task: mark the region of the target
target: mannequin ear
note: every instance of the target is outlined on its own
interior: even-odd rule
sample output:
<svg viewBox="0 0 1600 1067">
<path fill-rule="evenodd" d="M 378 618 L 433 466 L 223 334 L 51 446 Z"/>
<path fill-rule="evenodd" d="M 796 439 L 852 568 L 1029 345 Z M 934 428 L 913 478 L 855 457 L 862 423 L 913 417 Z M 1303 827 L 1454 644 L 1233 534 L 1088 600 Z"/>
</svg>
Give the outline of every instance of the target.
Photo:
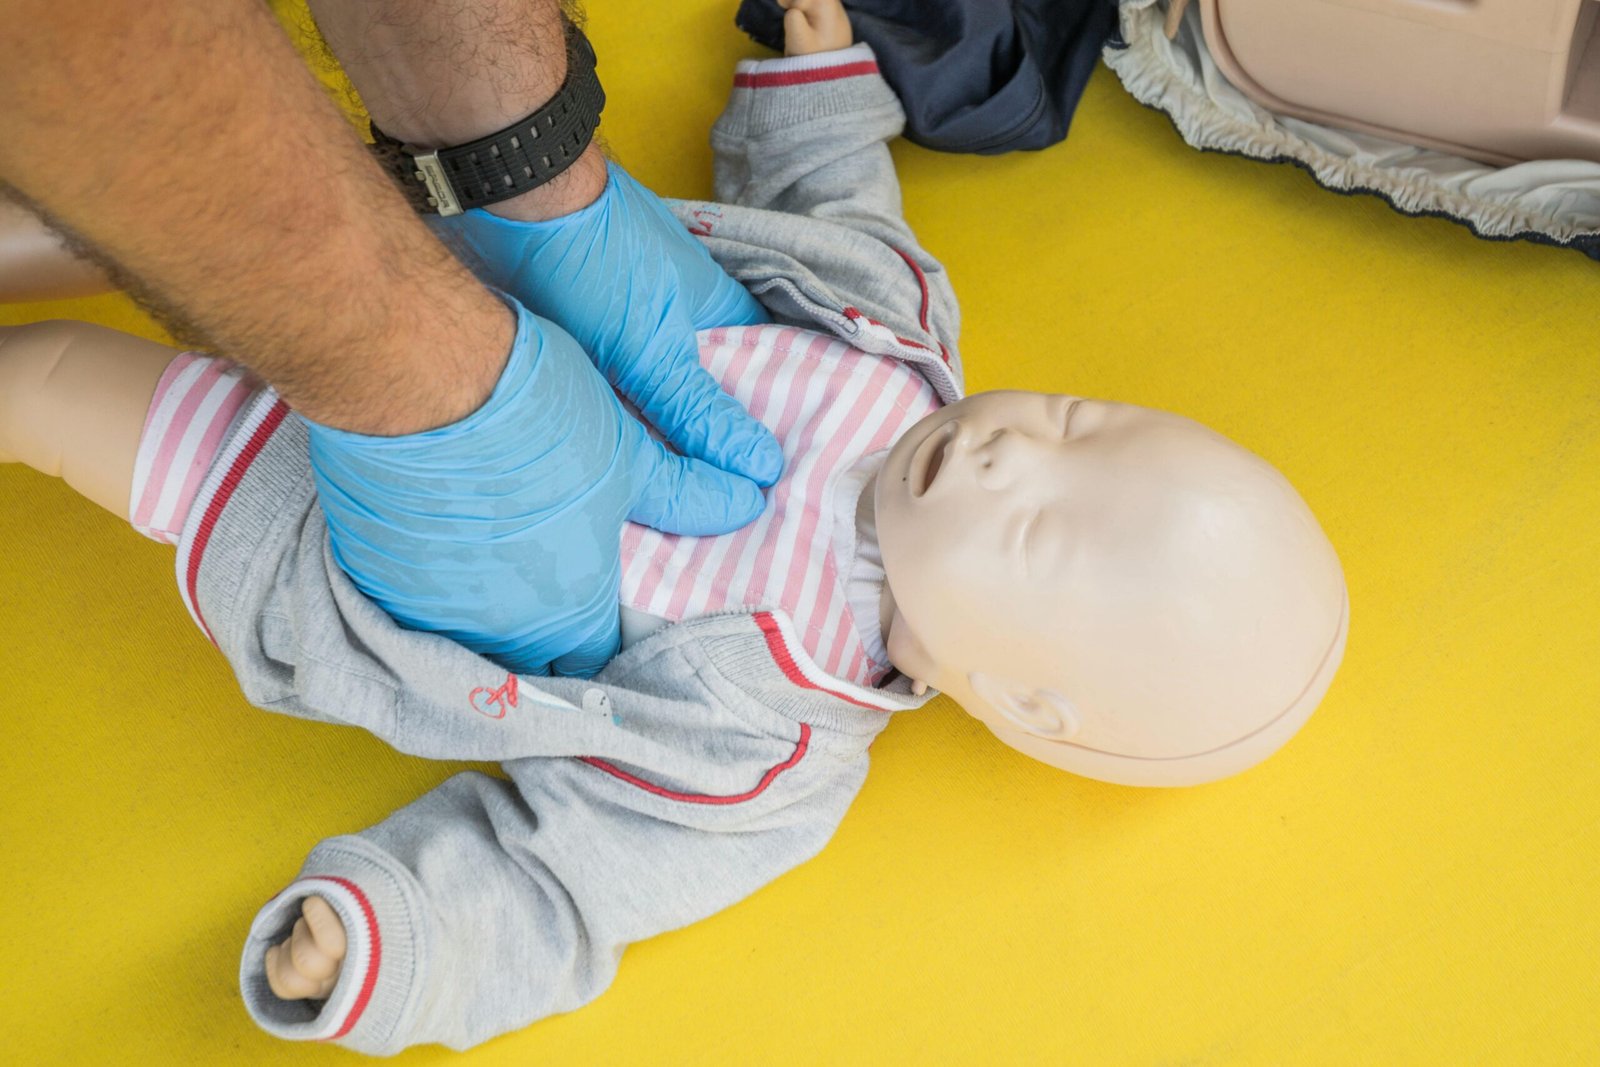
<svg viewBox="0 0 1600 1067">
<path fill-rule="evenodd" d="M 973 692 L 989 706 L 1001 719 L 1024 733 L 1051 740 L 1066 740 L 1075 735 L 1081 727 L 1080 717 L 1073 702 L 1058 691 L 1051 689 L 1035 689 L 1024 684 L 974 671 L 969 673 L 967 679 Z"/>
</svg>

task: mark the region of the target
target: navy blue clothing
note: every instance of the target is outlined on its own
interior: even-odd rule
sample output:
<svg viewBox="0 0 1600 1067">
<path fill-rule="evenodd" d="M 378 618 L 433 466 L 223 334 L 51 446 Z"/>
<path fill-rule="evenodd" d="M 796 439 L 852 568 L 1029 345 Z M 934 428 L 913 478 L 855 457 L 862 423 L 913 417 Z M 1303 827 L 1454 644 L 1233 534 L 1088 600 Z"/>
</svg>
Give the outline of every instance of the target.
<svg viewBox="0 0 1600 1067">
<path fill-rule="evenodd" d="M 1103 47 L 1116 29 L 1116 0 L 844 0 L 857 39 L 872 46 L 884 76 L 900 98 L 907 114 L 906 137 L 936 150 L 985 154 L 1046 147 L 1065 138 L 1075 108 Z M 741 0 L 735 23 L 759 43 L 782 50 L 782 11 L 776 0 Z"/>
</svg>

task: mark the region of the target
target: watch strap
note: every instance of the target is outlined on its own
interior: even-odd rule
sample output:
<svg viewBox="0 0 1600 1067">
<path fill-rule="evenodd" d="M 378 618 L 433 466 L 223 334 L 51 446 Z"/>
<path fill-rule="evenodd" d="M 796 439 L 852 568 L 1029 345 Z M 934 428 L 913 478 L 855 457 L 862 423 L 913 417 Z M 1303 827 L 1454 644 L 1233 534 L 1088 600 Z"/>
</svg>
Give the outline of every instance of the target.
<svg viewBox="0 0 1600 1067">
<path fill-rule="evenodd" d="M 567 75 L 552 98 L 532 114 L 495 133 L 466 144 L 442 149 L 425 149 L 405 144 L 372 125 L 373 151 L 418 211 L 452 215 L 514 197 L 548 182 L 571 166 L 586 150 L 597 127 L 606 98 L 596 73 L 596 57 L 588 39 L 575 24 L 567 23 Z"/>
</svg>

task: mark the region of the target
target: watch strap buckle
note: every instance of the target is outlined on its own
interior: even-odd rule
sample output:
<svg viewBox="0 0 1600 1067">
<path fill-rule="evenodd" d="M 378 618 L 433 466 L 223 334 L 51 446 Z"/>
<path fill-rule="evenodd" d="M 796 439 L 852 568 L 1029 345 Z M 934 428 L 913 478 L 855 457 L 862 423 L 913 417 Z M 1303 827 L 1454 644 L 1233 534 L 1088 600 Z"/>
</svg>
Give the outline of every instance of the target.
<svg viewBox="0 0 1600 1067">
<path fill-rule="evenodd" d="M 427 191 L 427 206 L 442 216 L 460 215 L 463 210 L 442 164 L 437 150 L 425 150 L 406 145 L 401 149 L 415 168 L 414 179 L 423 183 Z"/>
</svg>

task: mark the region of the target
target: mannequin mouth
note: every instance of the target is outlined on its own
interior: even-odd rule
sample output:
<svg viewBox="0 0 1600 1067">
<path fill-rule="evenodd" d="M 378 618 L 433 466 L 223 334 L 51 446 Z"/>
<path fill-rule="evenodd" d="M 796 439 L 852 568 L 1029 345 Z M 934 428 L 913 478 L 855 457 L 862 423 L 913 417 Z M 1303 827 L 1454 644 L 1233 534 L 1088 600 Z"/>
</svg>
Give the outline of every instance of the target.
<svg viewBox="0 0 1600 1067">
<path fill-rule="evenodd" d="M 943 468 L 951 446 L 956 436 L 958 424 L 953 421 L 940 427 L 918 446 L 911 460 L 911 494 L 915 499 L 923 496 L 931 487 Z"/>
</svg>

